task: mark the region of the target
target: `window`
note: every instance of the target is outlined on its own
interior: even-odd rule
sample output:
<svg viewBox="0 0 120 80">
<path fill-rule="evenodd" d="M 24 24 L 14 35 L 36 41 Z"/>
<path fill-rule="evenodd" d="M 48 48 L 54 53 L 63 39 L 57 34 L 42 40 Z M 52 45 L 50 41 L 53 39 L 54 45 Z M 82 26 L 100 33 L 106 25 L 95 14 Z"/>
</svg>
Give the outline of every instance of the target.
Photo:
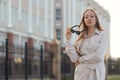
<svg viewBox="0 0 120 80">
<path fill-rule="evenodd" d="M 13 38 L 14 47 L 18 47 L 19 45 L 19 36 L 15 35 Z"/>
<path fill-rule="evenodd" d="M 60 29 L 56 29 L 56 36 L 58 40 L 60 40 L 61 32 L 61 30 Z"/>
<path fill-rule="evenodd" d="M 36 16 L 38 15 L 34 14 L 32 16 L 32 29 L 35 30 L 36 26 L 36 19 L 37 21 Z"/>
<path fill-rule="evenodd" d="M 27 38 L 23 37 L 21 39 L 21 47 L 24 48 L 25 48 L 25 43 L 27 42 Z"/>
<path fill-rule="evenodd" d="M 56 9 L 56 20 L 60 20 L 61 18 L 61 10 L 60 9 Z"/>
<path fill-rule="evenodd" d="M 18 7 L 12 5 L 12 21 L 13 25 L 15 25 L 18 19 Z"/>
<path fill-rule="evenodd" d="M 42 37 L 44 34 L 44 28 L 43 27 L 45 26 L 44 22 L 44 18 L 43 17 L 39 17 L 39 23 L 40 27 L 39 25 L 40 29 L 41 30 L 39 30 L 41 34 Z"/>
<path fill-rule="evenodd" d="M 25 23 L 24 23 L 27 28 L 28 24 L 28 12 L 26 10 L 24 14 L 25 19 Z"/>
<path fill-rule="evenodd" d="M 0 32 L 0 45 L 5 45 L 5 43 L 7 35 L 4 33 Z"/>
<path fill-rule="evenodd" d="M 3 9 L 3 20 L 6 24 L 7 22 L 7 3 L 5 1 L 3 5 L 4 6 Z"/>
<path fill-rule="evenodd" d="M 12 24 L 15 25 L 18 19 L 18 7 L 16 7 L 12 5 Z"/>
<path fill-rule="evenodd" d="M 12 6 L 12 24 L 15 25 L 15 9 L 13 5 Z"/>
<path fill-rule="evenodd" d="M 40 49 L 40 45 L 38 40 L 34 40 L 34 49 L 39 50 Z"/>
<path fill-rule="evenodd" d="M 37 6 L 35 5 L 37 5 L 37 0 L 32 0 L 33 5 Z"/>
<path fill-rule="evenodd" d="M 22 23 L 24 27 L 27 27 L 28 21 L 27 23 L 28 19 L 28 15 L 27 11 L 23 10 L 22 11 Z"/>
<path fill-rule="evenodd" d="M 45 1 L 44 0 L 40 0 L 39 3 L 39 8 L 44 8 Z"/>
<path fill-rule="evenodd" d="M 18 7 L 15 7 L 15 12 L 14 10 L 15 14 L 14 12 L 15 18 L 15 22 L 19 21 L 18 20 Z"/>
</svg>

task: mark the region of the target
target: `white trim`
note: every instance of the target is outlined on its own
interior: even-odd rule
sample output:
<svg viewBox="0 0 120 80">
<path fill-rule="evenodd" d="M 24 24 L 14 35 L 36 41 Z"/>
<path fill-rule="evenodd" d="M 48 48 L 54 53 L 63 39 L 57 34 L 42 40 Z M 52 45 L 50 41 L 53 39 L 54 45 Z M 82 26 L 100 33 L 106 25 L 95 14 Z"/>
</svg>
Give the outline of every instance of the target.
<svg viewBox="0 0 120 80">
<path fill-rule="evenodd" d="M 67 5 L 66 0 L 61 1 L 63 2 L 63 32 L 64 34 L 67 26 L 68 26 L 67 23 L 67 12 L 66 9 L 67 11 L 66 7 L 67 9 L 66 3 Z M 65 35 L 63 35 L 63 42 L 65 43 L 66 42 L 65 39 Z"/>
<path fill-rule="evenodd" d="M 36 21 L 37 19 L 36 23 L 37 21 L 36 25 L 38 28 L 39 24 L 39 5 L 40 1 L 38 0 L 37 1 L 37 16 L 35 17 L 37 17 Z"/>
<path fill-rule="evenodd" d="M 71 26 L 71 17 L 70 19 L 71 15 L 71 11 L 70 6 L 71 6 L 70 4 L 70 0 L 68 0 L 68 25 Z"/>
<path fill-rule="evenodd" d="M 48 26 L 47 28 L 48 24 L 48 0 L 45 0 L 45 21 L 44 32 L 45 32 L 44 35 L 46 37 L 48 37 Z M 50 26 L 50 25 L 49 24 L 49 26 Z"/>
<path fill-rule="evenodd" d="M 11 0 L 8 0 L 8 27 L 12 27 L 12 5 Z"/>
<path fill-rule="evenodd" d="M 51 0 L 51 39 L 54 39 L 54 0 Z"/>
<path fill-rule="evenodd" d="M 72 25 L 75 25 L 76 23 L 76 14 L 75 16 L 76 12 L 76 0 L 72 0 L 73 5 L 72 6 Z"/>
<path fill-rule="evenodd" d="M 33 32 L 32 27 L 33 27 L 32 24 L 32 0 L 27 1 L 29 2 L 29 8 L 28 17 L 29 15 L 28 19 L 29 17 L 28 21 L 29 19 L 28 24 L 29 28 L 27 29 L 29 29 L 29 33 L 32 33 Z"/>
<path fill-rule="evenodd" d="M 21 21 L 22 15 L 21 17 L 22 11 L 21 12 L 22 8 L 21 4 L 22 6 L 22 2 L 23 1 L 19 0 L 18 6 L 18 10 L 19 14 L 18 12 L 19 17 L 18 20 Z"/>
</svg>

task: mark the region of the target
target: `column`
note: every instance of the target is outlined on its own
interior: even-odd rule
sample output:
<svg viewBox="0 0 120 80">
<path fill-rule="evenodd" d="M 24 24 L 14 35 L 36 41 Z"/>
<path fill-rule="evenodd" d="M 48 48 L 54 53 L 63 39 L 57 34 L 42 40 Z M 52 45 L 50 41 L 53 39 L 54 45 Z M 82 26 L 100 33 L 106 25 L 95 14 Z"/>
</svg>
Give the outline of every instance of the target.
<svg viewBox="0 0 120 80">
<path fill-rule="evenodd" d="M 23 1 L 19 0 L 18 5 L 19 5 L 19 9 L 18 14 L 19 14 L 18 18 L 19 16 L 18 20 L 21 21 L 21 19 L 22 15 L 21 17 L 22 12 L 22 8 L 21 4 L 22 6 L 22 2 Z"/>
<path fill-rule="evenodd" d="M 39 15 L 40 17 L 39 12 L 39 7 L 40 9 L 39 5 L 40 1 L 38 0 L 37 0 L 37 25 L 35 26 L 39 27 L 40 26 L 39 23 L 40 23 L 39 20 Z"/>
<path fill-rule="evenodd" d="M 72 0 L 72 25 L 76 25 L 76 8 L 77 4 L 76 6 L 76 0 Z"/>
<path fill-rule="evenodd" d="M 48 0 L 45 0 L 45 21 L 44 25 L 45 23 L 44 30 L 44 37 L 47 38 L 48 36 Z M 50 26 L 50 25 L 49 24 L 49 26 Z"/>
<path fill-rule="evenodd" d="M 51 0 L 51 7 L 52 5 L 51 10 L 51 22 L 52 20 L 51 25 L 51 39 L 55 38 L 54 37 L 54 0 Z"/>
<path fill-rule="evenodd" d="M 28 19 L 29 17 L 28 21 L 29 19 L 28 23 L 29 29 L 29 33 L 32 33 L 33 32 L 32 27 L 33 27 L 32 24 L 32 0 L 28 0 L 29 6 L 28 17 L 29 15 Z"/>
<path fill-rule="evenodd" d="M 63 8 L 63 33 L 65 33 L 66 27 L 70 25 L 67 25 L 67 14 L 66 3 L 67 5 L 66 0 L 62 0 Z M 65 35 L 63 35 L 63 40 L 64 38 L 63 43 L 67 42 L 65 40 Z"/>
<path fill-rule="evenodd" d="M 12 5 L 11 0 L 8 0 L 8 27 L 12 27 Z"/>
</svg>

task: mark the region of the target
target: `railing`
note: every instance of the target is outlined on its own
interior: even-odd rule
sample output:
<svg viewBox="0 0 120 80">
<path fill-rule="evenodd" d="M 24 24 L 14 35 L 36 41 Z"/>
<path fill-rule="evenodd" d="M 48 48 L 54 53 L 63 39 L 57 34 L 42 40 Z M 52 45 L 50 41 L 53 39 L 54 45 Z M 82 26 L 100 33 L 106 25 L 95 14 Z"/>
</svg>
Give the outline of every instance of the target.
<svg viewBox="0 0 120 80">
<path fill-rule="evenodd" d="M 52 69 L 52 59 L 51 55 L 54 55 L 50 52 L 46 52 L 43 50 L 43 46 L 41 44 L 41 48 L 38 50 L 33 49 L 28 47 L 28 43 L 26 41 L 25 44 L 24 48 L 22 47 L 15 47 L 15 46 L 10 44 L 8 39 L 6 39 L 5 44 L 4 42 L 1 46 L 0 44 L 0 80 L 28 80 L 36 79 L 39 80 L 37 79 L 43 80 L 44 77 L 50 77 L 48 76 L 53 75 L 51 71 L 53 70 L 48 69 L 51 67 Z M 44 54 L 49 54 L 46 56 L 42 55 Z"/>
</svg>

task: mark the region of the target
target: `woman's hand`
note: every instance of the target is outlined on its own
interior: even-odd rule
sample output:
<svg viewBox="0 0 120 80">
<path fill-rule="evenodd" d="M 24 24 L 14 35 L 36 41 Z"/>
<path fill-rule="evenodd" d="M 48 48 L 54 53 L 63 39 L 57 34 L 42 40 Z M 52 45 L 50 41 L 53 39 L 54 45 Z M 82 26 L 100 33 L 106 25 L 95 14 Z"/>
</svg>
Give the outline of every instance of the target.
<svg viewBox="0 0 120 80">
<path fill-rule="evenodd" d="M 66 35 L 66 40 L 69 40 L 71 38 L 72 34 L 70 30 L 72 28 L 68 27 L 66 29 L 65 37 Z"/>
<path fill-rule="evenodd" d="M 78 59 L 75 63 L 75 67 L 78 67 L 76 66 L 80 64 L 79 60 Z"/>
</svg>

